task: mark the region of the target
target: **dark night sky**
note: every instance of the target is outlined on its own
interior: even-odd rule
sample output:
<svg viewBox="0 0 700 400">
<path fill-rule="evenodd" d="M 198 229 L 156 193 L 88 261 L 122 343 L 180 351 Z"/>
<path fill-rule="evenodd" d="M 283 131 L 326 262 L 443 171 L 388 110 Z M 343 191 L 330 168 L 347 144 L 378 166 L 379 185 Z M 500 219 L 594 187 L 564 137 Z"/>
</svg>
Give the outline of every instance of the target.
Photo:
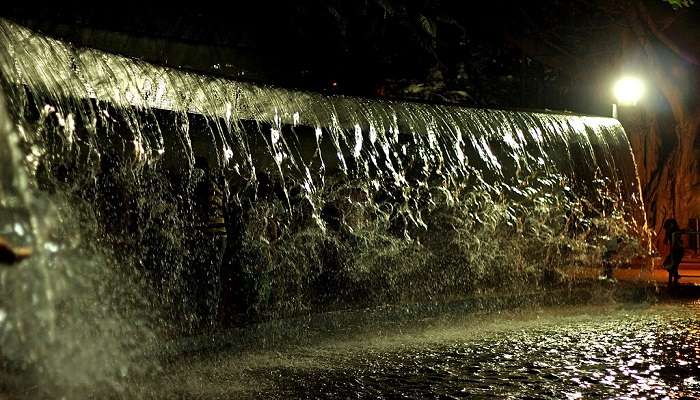
<svg viewBox="0 0 700 400">
<path fill-rule="evenodd" d="M 407 6 L 406 11 L 388 15 L 380 1 L 357 1 L 358 6 L 338 6 L 344 2 L 301 1 L 293 2 L 262 1 L 251 2 L 227 10 L 215 8 L 142 8 L 126 11 L 91 10 L 78 7 L 53 6 L 39 10 L 16 7 L 3 13 L 22 21 L 43 24 L 64 24 L 168 39 L 206 45 L 228 46 L 256 51 L 263 60 L 275 60 L 278 65 L 265 68 L 286 70 L 285 79 L 292 79 L 306 75 L 314 75 L 310 80 L 369 81 L 385 78 L 421 76 L 436 60 L 424 46 L 431 38 L 420 30 L 419 14 L 445 15 L 458 15 L 469 20 L 468 29 L 464 34 L 469 41 L 480 41 L 486 37 L 493 37 L 494 18 L 485 14 L 493 11 L 468 7 Z M 450 54 L 458 54 L 468 44 L 460 38 L 460 29 L 440 22 L 438 44 L 445 59 Z"/>
<path fill-rule="evenodd" d="M 492 11 L 459 7 L 455 9 L 448 7 L 407 6 L 405 12 L 395 11 L 395 15 L 388 15 L 380 1 L 358 1 L 359 6 L 328 6 L 334 3 L 317 1 L 277 2 L 263 0 L 244 4 L 228 10 L 207 8 L 141 8 L 127 12 L 110 12 L 80 8 L 53 7 L 25 10 L 20 7 L 4 12 L 9 16 L 39 24 L 64 24 L 169 39 L 197 44 L 224 46 L 253 50 L 265 59 L 275 59 L 290 76 L 305 74 L 347 80 L 356 75 L 365 79 L 412 76 L 423 71 L 437 60 L 423 47 L 431 38 L 421 30 L 419 14 L 448 15 L 455 14 L 467 20 L 465 36 L 472 41 L 494 36 L 490 30 L 495 27 Z M 460 52 L 460 29 L 441 22 L 439 29 L 438 46 L 442 46 L 445 54 Z"/>
</svg>

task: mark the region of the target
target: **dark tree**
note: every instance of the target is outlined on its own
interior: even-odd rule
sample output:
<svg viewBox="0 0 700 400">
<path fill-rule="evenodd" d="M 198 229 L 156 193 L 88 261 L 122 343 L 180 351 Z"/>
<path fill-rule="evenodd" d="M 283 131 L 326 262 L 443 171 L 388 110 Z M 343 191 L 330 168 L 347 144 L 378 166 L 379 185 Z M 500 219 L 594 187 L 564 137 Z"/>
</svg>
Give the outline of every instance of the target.
<svg viewBox="0 0 700 400">
<path fill-rule="evenodd" d="M 640 106 L 640 110 L 622 110 L 621 119 L 627 128 L 637 160 L 650 227 L 658 234 L 665 219 L 673 217 L 681 221 L 700 215 L 700 98 L 697 94 L 700 90 L 700 11 L 688 1 L 616 1 L 589 1 L 581 0 L 571 2 L 547 1 L 540 10 L 519 10 L 526 24 L 510 31 L 509 39 L 525 52 L 567 73 L 575 79 L 608 96 L 611 80 L 602 78 L 631 72 L 647 77 L 649 96 Z"/>
</svg>

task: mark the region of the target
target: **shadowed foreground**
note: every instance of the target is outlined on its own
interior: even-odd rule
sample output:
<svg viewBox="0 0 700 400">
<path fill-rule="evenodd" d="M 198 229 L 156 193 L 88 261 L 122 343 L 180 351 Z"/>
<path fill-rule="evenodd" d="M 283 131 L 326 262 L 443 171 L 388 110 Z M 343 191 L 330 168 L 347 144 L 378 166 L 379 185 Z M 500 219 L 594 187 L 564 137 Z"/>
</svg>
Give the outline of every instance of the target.
<svg viewBox="0 0 700 400">
<path fill-rule="evenodd" d="M 613 285 L 603 282 L 580 288 L 539 292 L 526 296 L 500 296 L 498 306 L 489 295 L 459 303 L 380 307 L 364 310 L 320 314 L 291 320 L 278 320 L 224 331 L 213 335 L 153 343 L 148 360 L 159 359 L 160 369 L 146 375 L 125 377 L 118 392 L 109 387 L 76 385 L 72 388 L 53 389 L 40 383 L 30 386 L 5 374 L 3 392 L 12 394 L 11 399 L 52 398 L 66 394 L 73 398 L 154 398 L 158 399 L 273 398 L 469 398 L 478 397 L 597 398 L 601 397 L 694 398 L 700 394 L 700 385 L 694 377 L 700 374 L 699 304 L 697 287 L 688 284 L 677 291 L 623 282 Z"/>
<path fill-rule="evenodd" d="M 696 378 L 700 373 L 700 341 L 696 334 L 700 328 L 698 303 L 667 303 L 659 305 L 619 305 L 545 308 L 490 316 L 453 317 L 448 315 L 420 321 L 415 326 L 376 331 L 360 339 L 328 340 L 309 346 L 293 346 L 282 352 L 270 351 L 222 352 L 179 359 L 167 368 L 162 379 L 144 384 L 142 388 L 159 398 L 399 398 L 467 398 L 475 395 L 508 397 L 575 398 L 609 397 L 690 398 L 700 395 L 700 383 Z"/>
</svg>

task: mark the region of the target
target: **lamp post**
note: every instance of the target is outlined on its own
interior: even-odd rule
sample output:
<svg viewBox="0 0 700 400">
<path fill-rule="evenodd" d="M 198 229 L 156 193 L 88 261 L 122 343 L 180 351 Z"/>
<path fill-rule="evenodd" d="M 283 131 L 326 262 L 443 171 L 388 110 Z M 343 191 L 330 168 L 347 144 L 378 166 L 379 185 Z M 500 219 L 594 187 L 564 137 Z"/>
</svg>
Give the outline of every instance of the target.
<svg viewBox="0 0 700 400">
<path fill-rule="evenodd" d="M 613 88 L 613 92 L 616 102 L 612 104 L 612 117 L 616 119 L 618 118 L 618 105 L 623 106 L 632 106 L 636 105 L 643 95 L 645 90 L 644 83 L 639 78 L 633 77 L 623 77 L 616 82 Z"/>
</svg>

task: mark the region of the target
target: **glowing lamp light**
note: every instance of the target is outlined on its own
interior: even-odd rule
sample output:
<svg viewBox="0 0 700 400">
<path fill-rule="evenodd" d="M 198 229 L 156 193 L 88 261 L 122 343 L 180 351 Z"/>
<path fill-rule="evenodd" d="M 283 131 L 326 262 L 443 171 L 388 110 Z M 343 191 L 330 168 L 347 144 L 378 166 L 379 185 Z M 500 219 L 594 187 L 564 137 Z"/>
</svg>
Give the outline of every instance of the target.
<svg viewBox="0 0 700 400">
<path fill-rule="evenodd" d="M 624 77 L 616 82 L 613 89 L 614 95 L 619 105 L 632 106 L 636 105 L 643 95 L 645 90 L 644 84 L 640 79 L 633 77 Z"/>
</svg>

